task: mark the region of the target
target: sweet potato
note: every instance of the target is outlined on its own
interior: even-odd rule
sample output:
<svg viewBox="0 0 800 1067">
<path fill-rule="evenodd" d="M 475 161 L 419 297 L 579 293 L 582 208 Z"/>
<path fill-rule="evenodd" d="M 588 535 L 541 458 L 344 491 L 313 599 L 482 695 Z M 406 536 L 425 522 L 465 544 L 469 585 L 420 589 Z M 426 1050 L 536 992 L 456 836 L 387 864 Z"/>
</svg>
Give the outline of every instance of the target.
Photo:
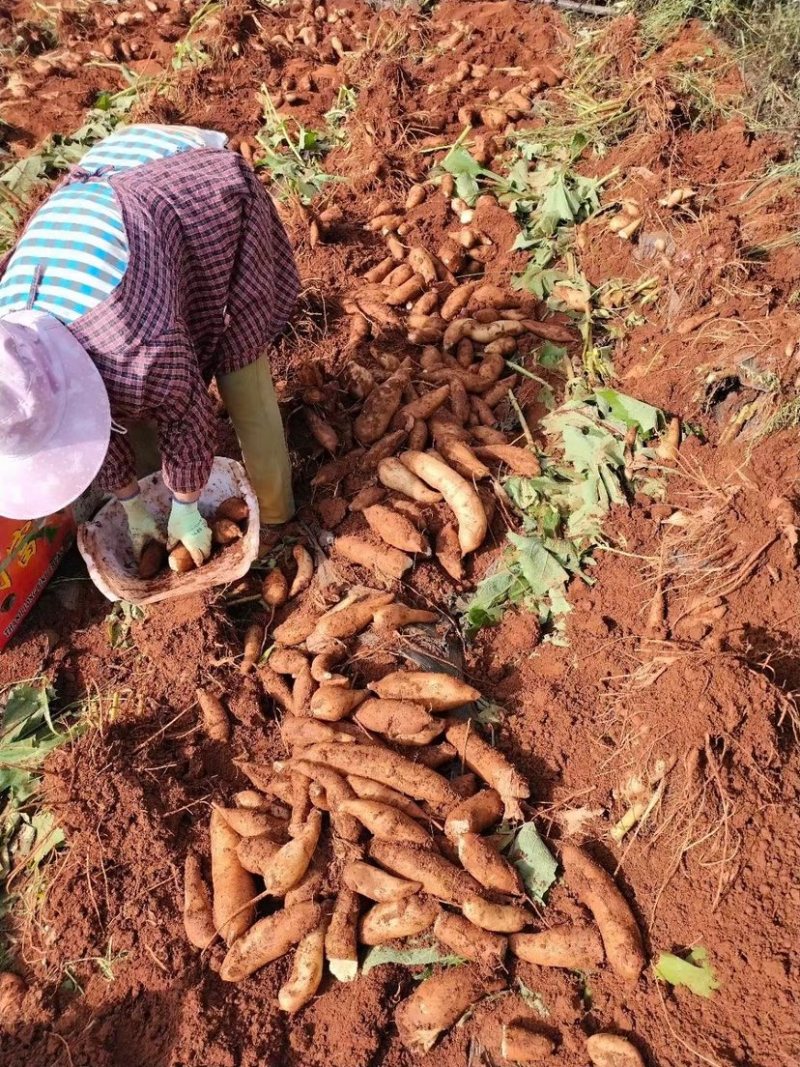
<svg viewBox="0 0 800 1067">
<path fill-rule="evenodd" d="M 385 488 L 375 485 L 371 485 L 366 487 L 358 492 L 351 500 L 349 504 L 349 510 L 352 512 L 360 512 L 373 505 L 378 503 L 385 498 L 386 492 Z"/>
<path fill-rule="evenodd" d="M 352 472 L 356 464 L 365 455 L 365 450 L 357 448 L 342 456 L 321 466 L 311 480 L 312 487 L 325 487 L 335 485 Z"/>
<path fill-rule="evenodd" d="M 218 973 L 223 981 L 238 982 L 268 963 L 283 956 L 311 930 L 319 925 L 322 914 L 320 906 L 307 902 L 287 907 L 257 922 L 231 946 Z"/>
<path fill-rule="evenodd" d="M 539 966 L 564 968 L 572 970 L 591 971 L 601 964 L 605 957 L 601 939 L 597 931 L 587 924 L 563 925 L 535 933 L 514 933 L 509 940 L 512 953 L 525 961 Z"/>
<path fill-rule="evenodd" d="M 484 394 L 483 399 L 487 406 L 493 409 L 502 401 L 507 399 L 509 393 L 516 386 L 518 379 L 516 373 L 494 382 L 496 383 Z"/>
<path fill-rule="evenodd" d="M 196 688 L 196 695 L 201 710 L 203 731 L 209 739 L 223 743 L 227 743 L 230 738 L 231 727 L 229 717 L 221 700 L 215 695 L 208 691 L 201 688 Z"/>
<path fill-rule="evenodd" d="M 304 642 L 313 631 L 320 617 L 319 612 L 307 601 L 311 598 L 306 598 L 306 600 L 298 605 L 281 624 L 273 629 L 272 636 L 277 643 L 287 646 L 295 646 Z"/>
<path fill-rule="evenodd" d="M 515 307 L 518 302 L 512 293 L 510 293 L 491 283 L 482 283 L 473 290 L 472 297 L 472 302 L 475 307 L 489 307 L 498 309 Z"/>
<path fill-rule="evenodd" d="M 291 786 L 290 802 L 291 812 L 289 826 L 289 834 L 293 838 L 303 834 L 312 806 L 309 792 L 310 780 L 307 776 L 289 769 L 289 779 Z"/>
<path fill-rule="evenodd" d="M 307 710 L 317 685 L 311 675 L 310 666 L 308 664 L 296 675 L 292 688 L 292 704 L 295 714 L 300 715 L 307 714 Z"/>
<path fill-rule="evenodd" d="M 390 289 L 402 284 L 411 278 L 414 273 L 414 269 L 408 262 L 398 264 L 394 264 L 392 270 L 383 280 L 383 286 Z"/>
<path fill-rule="evenodd" d="M 264 872 L 282 846 L 280 842 L 270 835 L 265 834 L 257 837 L 242 838 L 239 842 L 236 850 L 239 861 L 244 869 L 249 872 L 263 877 Z"/>
<path fill-rule="evenodd" d="M 593 1067 L 645 1067 L 645 1060 L 636 1047 L 624 1037 L 614 1034 L 603 1033 L 590 1036 L 586 1042 L 586 1050 Z"/>
<path fill-rule="evenodd" d="M 399 370 L 393 374 L 384 382 L 374 388 L 365 399 L 361 411 L 352 424 L 357 440 L 364 445 L 372 445 L 385 434 L 401 402 L 403 389 L 409 378 L 405 371 Z"/>
<path fill-rule="evenodd" d="M 279 567 L 275 567 L 265 575 L 262 584 L 261 595 L 266 604 L 273 608 L 285 603 L 289 596 L 289 587 L 287 579 Z"/>
<path fill-rule="evenodd" d="M 346 650 L 344 645 L 340 648 L 334 648 L 328 651 L 315 655 L 311 662 L 311 670 L 312 678 L 319 684 L 325 683 L 339 685 L 348 685 L 350 681 L 344 676 L 332 670 L 341 661 Z"/>
<path fill-rule="evenodd" d="M 188 550 L 181 543 L 169 553 L 168 560 L 169 569 L 177 573 L 185 573 L 195 569 L 195 564 Z"/>
<path fill-rule="evenodd" d="M 292 599 L 307 589 L 313 577 L 314 568 L 312 556 L 304 546 L 297 544 L 292 548 L 292 553 L 297 569 L 288 592 L 288 598 Z"/>
<path fill-rule="evenodd" d="M 190 944 L 204 951 L 215 939 L 217 935 L 213 914 L 211 896 L 207 885 L 203 877 L 198 857 L 190 851 L 186 857 L 184 871 L 184 905 L 183 916 L 185 933 Z"/>
<path fill-rule="evenodd" d="M 448 903 L 460 905 L 470 894 L 481 895 L 481 887 L 469 874 L 433 851 L 406 844 L 377 840 L 371 840 L 368 850 L 370 857 L 395 875 L 420 882 L 426 893 Z"/>
<path fill-rule="evenodd" d="M 515 933 L 522 930 L 528 924 L 533 921 L 533 917 L 522 905 L 494 903 L 477 894 L 469 894 L 463 899 L 461 906 L 464 916 L 477 926 L 486 930 L 504 933 Z"/>
<path fill-rule="evenodd" d="M 231 520 L 225 519 L 218 519 L 211 523 L 212 537 L 213 543 L 217 545 L 223 546 L 231 544 L 242 538 L 243 534 L 239 526 Z"/>
<path fill-rule="evenodd" d="M 393 738 L 407 734 L 415 734 L 435 724 L 434 720 L 423 705 L 412 701 L 373 699 L 366 700 L 356 711 L 355 720 L 366 729 Z"/>
<path fill-rule="evenodd" d="M 499 461 L 509 467 L 513 473 L 527 477 L 538 477 L 541 473 L 540 464 L 536 456 L 527 449 L 507 444 L 490 444 L 479 445 L 475 449 L 475 454 L 483 459 Z"/>
<path fill-rule="evenodd" d="M 412 608 L 404 604 L 396 603 L 381 608 L 376 611 L 373 618 L 373 624 L 376 629 L 397 630 L 409 625 L 420 624 L 431 624 L 437 622 L 439 618 L 436 612 Z"/>
<path fill-rule="evenodd" d="M 386 785 L 368 778 L 357 775 L 348 775 L 346 780 L 358 797 L 377 801 L 388 804 L 413 818 L 424 822 L 428 817 L 424 810 L 408 797 Z"/>
<path fill-rule="evenodd" d="M 520 895 L 523 889 L 520 877 L 517 871 L 504 857 L 499 854 L 488 840 L 474 833 L 467 833 L 457 836 L 456 845 L 459 859 L 463 867 L 485 888 L 506 895 Z"/>
<path fill-rule="evenodd" d="M 409 734 L 399 734 L 395 736 L 394 740 L 397 745 L 419 749 L 424 752 L 428 752 L 432 741 L 439 737 L 443 732 L 446 724 L 441 720 L 433 720 L 429 726 L 424 727 L 420 730 Z M 429 766 L 437 766 L 441 764 L 428 763 Z"/>
<path fill-rule="evenodd" d="M 382 282 L 391 272 L 395 267 L 395 262 L 389 255 L 375 266 L 366 272 L 363 276 L 368 283 L 375 284 Z"/>
<path fill-rule="evenodd" d="M 353 690 L 337 685 L 322 684 L 313 695 L 310 704 L 310 714 L 314 718 L 330 722 L 335 722 L 345 718 L 367 698 L 369 694 L 362 690 Z"/>
<path fill-rule="evenodd" d="M 445 778 L 433 771 L 380 746 L 366 746 L 362 744 L 345 745 L 329 744 L 311 745 L 304 755 L 310 760 L 323 763 L 346 775 L 366 776 L 417 800 L 424 801 L 437 811 L 449 811 L 458 801 L 458 797 L 450 788 Z"/>
<path fill-rule="evenodd" d="M 409 189 L 406 196 L 405 205 L 405 209 L 409 211 L 423 203 L 426 198 L 427 192 L 425 186 L 421 184 L 414 184 Z"/>
<path fill-rule="evenodd" d="M 271 697 L 285 712 L 294 713 L 294 702 L 292 693 L 283 678 L 274 671 L 267 663 L 260 671 L 260 680 L 266 694 Z"/>
<path fill-rule="evenodd" d="M 289 907 L 295 904 L 316 900 L 323 895 L 326 875 L 326 868 L 318 850 L 314 856 L 304 875 L 300 880 L 284 897 L 284 907 Z"/>
<path fill-rule="evenodd" d="M 240 839 L 218 810 L 212 810 L 210 822 L 210 840 L 214 926 L 229 946 L 233 943 L 251 926 L 255 913 L 251 900 L 257 895 L 253 876 L 243 868 L 235 851 Z"/>
<path fill-rule="evenodd" d="M 291 748 L 300 748 L 319 742 L 335 742 L 342 741 L 346 743 L 351 743 L 355 740 L 351 735 L 338 733 L 334 725 L 309 718 L 294 715 L 285 717 L 281 727 L 281 734 L 284 741 Z"/>
<path fill-rule="evenodd" d="M 464 569 L 457 532 L 452 524 L 446 523 L 436 532 L 435 547 L 436 558 L 447 573 L 455 581 L 460 582 L 464 576 Z"/>
<path fill-rule="evenodd" d="M 474 416 L 478 423 L 486 426 L 495 427 L 497 420 L 492 410 L 479 395 L 471 395 L 470 402 L 471 417 Z"/>
<path fill-rule="evenodd" d="M 426 280 L 421 274 L 415 273 L 409 279 L 402 284 L 390 289 L 385 298 L 388 305 L 394 307 L 402 306 L 408 302 L 414 300 L 426 290 Z"/>
<path fill-rule="evenodd" d="M 404 552 L 389 546 L 377 546 L 359 537 L 352 535 L 340 535 L 335 540 L 334 545 L 336 552 L 350 562 L 371 569 L 378 574 L 387 578 L 400 579 L 413 565 L 413 559 Z"/>
<path fill-rule="evenodd" d="M 252 672 L 259 660 L 264 642 L 264 625 L 259 623 L 253 623 L 246 628 L 243 644 L 243 657 L 240 663 L 240 673 L 245 674 Z"/>
<path fill-rule="evenodd" d="M 484 540 L 487 530 L 486 515 L 480 500 L 472 486 L 468 482 L 440 460 L 426 453 L 408 451 L 400 457 L 402 464 L 423 481 L 442 494 L 456 517 L 462 554 L 466 554 L 477 549 Z"/>
<path fill-rule="evenodd" d="M 449 812 L 445 824 L 445 835 L 452 840 L 456 840 L 460 835 L 468 833 L 481 833 L 501 820 L 503 813 L 503 804 L 499 793 L 492 789 L 485 789 L 464 800 Z"/>
<path fill-rule="evenodd" d="M 472 1005 L 486 995 L 505 989 L 505 980 L 498 978 L 486 978 L 478 965 L 467 965 L 443 970 L 419 984 L 413 994 L 400 1004 L 394 1016 L 402 1042 L 413 1052 L 426 1053 L 434 1046 L 441 1034 L 453 1026 Z"/>
<path fill-rule="evenodd" d="M 382 944 L 392 940 L 417 936 L 432 925 L 438 913 L 438 906 L 433 900 L 419 894 L 406 897 L 377 903 L 362 917 L 359 928 L 359 939 L 363 944 L 371 946 Z"/>
<path fill-rule="evenodd" d="M 364 456 L 351 466 L 351 470 L 368 473 L 375 469 L 382 460 L 394 454 L 406 438 L 409 431 L 404 427 L 385 434 L 368 449 Z"/>
<path fill-rule="evenodd" d="M 361 824 L 353 814 L 339 810 L 342 804 L 355 798 L 355 793 L 345 779 L 335 771 L 328 767 L 301 759 L 292 761 L 293 770 L 308 777 L 315 785 L 324 789 L 326 805 L 332 813 L 332 821 L 336 832 L 343 840 L 353 843 L 357 842 L 361 835 Z"/>
<path fill-rule="evenodd" d="M 346 352 L 352 352 L 358 349 L 361 344 L 369 339 L 371 335 L 371 328 L 369 320 L 356 309 L 349 317 L 349 324 L 348 338 L 345 349 Z M 359 375 L 350 378 L 351 390 L 356 395 L 363 398 L 375 384 L 366 371 L 363 376 Z"/>
<path fill-rule="evenodd" d="M 281 897 L 298 883 L 305 873 L 310 863 L 320 835 L 322 826 L 322 816 L 318 811 L 312 809 L 309 813 L 305 824 L 300 832 L 291 840 L 281 847 L 272 859 L 264 875 L 265 888 L 271 896 Z"/>
<path fill-rule="evenodd" d="M 252 789 L 245 789 L 234 794 L 233 799 L 236 807 L 250 810 L 261 811 L 265 811 L 271 814 L 277 814 L 279 806 L 272 802 L 259 791 Z"/>
<path fill-rule="evenodd" d="M 420 764 L 435 769 L 453 761 L 457 754 L 455 748 L 448 742 L 444 741 L 436 744 L 430 744 L 412 753 L 413 758 Z M 446 719 L 441 719 L 442 723 L 446 726 Z"/>
<path fill-rule="evenodd" d="M 382 460 L 378 465 L 378 476 L 380 481 L 385 487 L 402 493 L 414 500 L 424 504 L 434 504 L 442 499 L 441 494 L 432 490 L 419 478 L 414 475 L 399 459 L 392 457 Z"/>
<path fill-rule="evenodd" d="M 414 418 L 427 419 L 446 402 L 450 394 L 450 387 L 448 383 L 426 393 L 402 407 L 399 413 L 403 416 Z"/>
<path fill-rule="evenodd" d="M 324 950 L 327 925 L 326 917 L 324 915 L 319 925 L 307 933 L 298 944 L 294 955 L 290 977 L 278 990 L 278 1004 L 281 1010 L 291 1014 L 295 1013 L 311 1000 L 318 990 L 323 977 L 325 955 Z"/>
<path fill-rule="evenodd" d="M 393 601 L 394 593 L 360 589 L 350 594 L 319 618 L 312 631 L 306 635 L 306 647 L 312 652 L 325 652 L 332 641 L 347 639 L 353 636 L 371 623 L 375 611 Z"/>
<path fill-rule="evenodd" d="M 302 652 L 291 648 L 276 648 L 271 652 L 268 662 L 271 669 L 279 674 L 295 677 L 308 667 L 308 660 Z"/>
<path fill-rule="evenodd" d="M 401 811 L 390 806 L 373 800 L 353 799 L 339 804 L 336 811 L 353 816 L 378 840 L 407 842 L 424 847 L 431 847 L 433 842 L 427 831 L 415 821 Z"/>
<path fill-rule="evenodd" d="M 358 925 L 360 906 L 358 896 L 349 887 L 343 886 L 339 889 L 325 940 L 325 952 L 331 974 L 340 982 L 349 982 L 356 978 L 358 971 Z"/>
<path fill-rule="evenodd" d="M 359 895 L 376 902 L 394 901 L 411 896 L 422 888 L 421 883 L 395 877 L 363 861 L 353 861 L 345 865 L 342 871 L 342 878 L 346 886 Z"/>
<path fill-rule="evenodd" d="M 495 444 L 503 445 L 508 443 L 505 435 L 501 430 L 480 424 L 472 427 L 470 433 L 474 441 L 480 445 Z"/>
<path fill-rule="evenodd" d="M 404 700 L 417 702 L 434 711 L 446 711 L 461 707 L 480 698 L 480 692 L 462 680 L 441 672 L 417 671 L 395 671 L 374 682 L 368 683 L 368 687 L 382 699 L 393 700 Z"/>
<path fill-rule="evenodd" d="M 518 819 L 522 816 L 519 799 L 526 799 L 531 795 L 528 783 L 504 756 L 481 738 L 471 722 L 454 722 L 449 725 L 446 734 L 448 740 L 457 748 L 459 757 L 463 763 L 481 777 L 489 785 L 498 792 L 503 800 L 507 818 Z"/>
<path fill-rule="evenodd" d="M 404 552 L 429 554 L 430 549 L 425 539 L 418 529 L 403 515 L 389 507 L 380 504 L 376 504 L 365 509 L 363 515 L 373 532 L 379 536 L 384 542 L 394 548 Z"/>
<path fill-rule="evenodd" d="M 610 874 L 579 848 L 570 844 L 565 844 L 562 849 L 562 860 L 567 885 L 592 914 L 599 929 L 609 964 L 614 972 L 629 982 L 635 982 L 645 965 L 646 959 L 640 930 L 632 911 Z"/>
<path fill-rule="evenodd" d="M 166 557 L 166 547 L 161 541 L 151 538 L 145 545 L 138 563 L 137 573 L 139 578 L 143 580 L 149 580 L 155 577 L 163 568 Z M 241 530 L 238 535 L 241 536 Z"/>
<path fill-rule="evenodd" d="M 414 247 L 409 250 L 407 261 L 409 265 L 416 273 L 422 277 L 425 285 L 430 286 L 434 285 L 437 281 L 437 275 L 436 266 L 432 257 L 426 250 L 420 247 Z"/>
<path fill-rule="evenodd" d="M 551 322 L 541 322 L 527 319 L 522 322 L 528 332 L 543 339 L 562 344 L 574 342 L 577 338 L 575 331 L 559 323 Z"/>
<path fill-rule="evenodd" d="M 472 295 L 478 286 L 478 282 L 465 282 L 453 289 L 442 305 L 440 314 L 447 321 L 453 320 L 463 309 L 469 302 Z"/>
<path fill-rule="evenodd" d="M 227 519 L 238 523 L 247 520 L 249 516 L 249 510 L 245 501 L 242 497 L 232 496 L 222 501 L 218 506 L 215 513 L 215 519 Z"/>
<path fill-rule="evenodd" d="M 251 808 L 224 808 L 215 806 L 213 810 L 220 814 L 228 825 L 242 838 L 256 837 L 267 834 L 277 840 L 285 840 L 287 832 L 287 824 L 285 820 L 272 815 L 268 812 L 255 810 Z"/>
<path fill-rule="evenodd" d="M 507 949 L 507 938 L 499 934 L 488 932 L 475 925 L 461 915 L 443 911 L 437 916 L 434 926 L 434 934 L 437 940 L 456 955 L 490 969 L 497 969 L 502 965 Z"/>
<path fill-rule="evenodd" d="M 452 436 L 446 436 L 436 442 L 437 448 L 442 457 L 464 478 L 470 480 L 480 480 L 490 476 L 490 471 L 465 442 Z"/>
<path fill-rule="evenodd" d="M 526 1064 L 540 1062 L 550 1056 L 556 1048 L 552 1039 L 546 1034 L 533 1030 L 523 1020 L 515 1020 L 502 1025 L 501 1048 L 501 1054 L 504 1059 L 514 1063 Z"/>
</svg>

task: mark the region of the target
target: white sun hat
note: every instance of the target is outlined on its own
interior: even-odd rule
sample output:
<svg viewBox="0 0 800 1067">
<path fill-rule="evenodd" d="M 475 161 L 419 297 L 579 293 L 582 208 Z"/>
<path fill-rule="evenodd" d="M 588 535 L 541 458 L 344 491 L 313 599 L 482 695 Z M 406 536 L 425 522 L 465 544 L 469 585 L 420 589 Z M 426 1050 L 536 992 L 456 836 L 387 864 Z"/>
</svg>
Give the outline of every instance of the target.
<svg viewBox="0 0 800 1067">
<path fill-rule="evenodd" d="M 109 445 L 112 421 L 107 391 L 95 363 L 66 326 L 50 314 L 26 309 L 0 317 L 0 516 L 24 520 L 44 517 L 74 502 L 90 484 L 103 464 Z"/>
</svg>

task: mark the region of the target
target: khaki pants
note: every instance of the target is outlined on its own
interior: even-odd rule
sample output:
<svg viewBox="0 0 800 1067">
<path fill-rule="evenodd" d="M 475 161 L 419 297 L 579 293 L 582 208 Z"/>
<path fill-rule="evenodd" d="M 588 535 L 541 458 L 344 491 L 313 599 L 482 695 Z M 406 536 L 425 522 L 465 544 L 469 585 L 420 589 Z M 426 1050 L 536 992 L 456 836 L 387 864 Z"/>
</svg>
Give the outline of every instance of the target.
<svg viewBox="0 0 800 1067">
<path fill-rule="evenodd" d="M 217 378 L 219 390 L 237 435 L 248 477 L 258 498 L 261 522 L 267 524 L 280 524 L 288 521 L 294 513 L 290 462 L 281 418 L 266 356 L 261 356 L 257 361 L 238 371 Z M 154 426 L 149 423 L 140 423 L 129 427 L 128 438 L 136 456 L 137 476 L 142 477 L 159 469 L 161 463 Z"/>
</svg>

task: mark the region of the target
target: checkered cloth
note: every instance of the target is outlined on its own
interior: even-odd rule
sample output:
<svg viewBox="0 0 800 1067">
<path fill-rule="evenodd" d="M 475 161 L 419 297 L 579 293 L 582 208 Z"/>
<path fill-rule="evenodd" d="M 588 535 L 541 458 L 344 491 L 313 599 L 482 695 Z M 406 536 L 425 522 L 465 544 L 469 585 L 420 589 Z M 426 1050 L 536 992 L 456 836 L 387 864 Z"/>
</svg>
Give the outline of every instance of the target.
<svg viewBox="0 0 800 1067">
<path fill-rule="evenodd" d="M 196 149 L 109 178 L 122 211 L 131 256 L 124 277 L 111 295 L 68 326 L 93 359 L 107 388 L 114 420 L 123 425 L 148 420 L 157 425 L 164 473 L 170 486 L 181 493 L 202 489 L 210 472 L 215 447 L 215 416 L 207 385 L 212 377 L 235 371 L 253 363 L 288 322 L 300 286 L 289 241 L 270 199 L 251 170 L 237 154 L 222 150 Z M 99 482 L 102 489 L 118 489 L 135 477 L 134 455 L 123 433 L 114 430 Z"/>
</svg>

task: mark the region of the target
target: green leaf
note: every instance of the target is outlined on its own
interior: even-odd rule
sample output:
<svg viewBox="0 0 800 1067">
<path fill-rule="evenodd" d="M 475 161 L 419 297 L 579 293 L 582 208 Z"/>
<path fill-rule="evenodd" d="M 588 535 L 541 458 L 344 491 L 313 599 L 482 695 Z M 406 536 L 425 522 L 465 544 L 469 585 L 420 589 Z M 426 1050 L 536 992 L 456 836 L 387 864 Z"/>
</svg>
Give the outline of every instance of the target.
<svg viewBox="0 0 800 1067">
<path fill-rule="evenodd" d="M 557 345 L 549 341 L 545 341 L 539 350 L 538 355 L 538 361 L 541 366 L 547 369 L 557 370 L 562 366 L 567 354 L 566 347 Z"/>
<path fill-rule="evenodd" d="M 519 550 L 518 560 L 520 569 L 532 592 L 538 598 L 546 596 L 553 587 L 563 586 L 569 579 L 569 573 L 538 537 L 532 536 L 526 537 L 509 532 L 508 541 Z"/>
<path fill-rule="evenodd" d="M 519 872 L 525 886 L 528 891 L 535 900 L 544 903 L 547 892 L 556 880 L 557 862 L 541 838 L 534 822 L 530 821 L 524 824 L 515 835 L 509 850 L 509 856 Z"/>
<path fill-rule="evenodd" d="M 396 964 L 409 967 L 435 965 L 456 966 L 465 962 L 461 957 L 443 954 L 436 945 L 416 948 L 394 948 L 389 945 L 380 945 L 370 949 L 364 959 L 361 970 L 364 975 L 375 967 L 387 964 Z"/>
<path fill-rule="evenodd" d="M 720 989 L 720 984 L 708 959 L 707 949 L 698 945 L 685 958 L 669 953 L 661 953 L 654 969 L 657 977 L 673 986 L 684 986 L 697 995 L 709 999 L 715 990 Z"/>
<path fill-rule="evenodd" d="M 6 700 L 0 721 L 0 737 L 5 745 L 38 729 L 43 725 L 47 725 L 52 730 L 54 729 L 50 718 L 49 705 L 50 692 L 45 685 L 36 686 L 25 683 L 13 687 Z"/>
<path fill-rule="evenodd" d="M 655 407 L 609 388 L 597 389 L 595 395 L 598 409 L 604 417 L 610 416 L 622 423 L 626 428 L 637 427 L 640 437 L 645 438 L 651 437 L 664 423 L 663 413 Z"/>
</svg>

